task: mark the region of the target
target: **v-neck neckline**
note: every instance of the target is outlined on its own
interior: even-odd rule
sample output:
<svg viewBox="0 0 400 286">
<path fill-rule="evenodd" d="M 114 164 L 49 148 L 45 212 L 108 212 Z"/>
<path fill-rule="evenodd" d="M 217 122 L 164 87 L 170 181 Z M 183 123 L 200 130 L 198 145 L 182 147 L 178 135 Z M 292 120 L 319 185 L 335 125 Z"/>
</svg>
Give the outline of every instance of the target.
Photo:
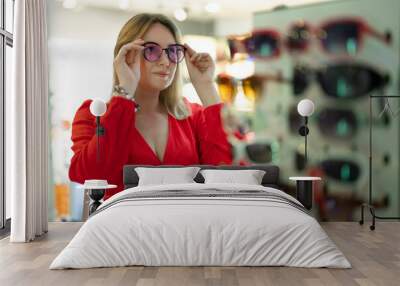
<svg viewBox="0 0 400 286">
<path fill-rule="evenodd" d="M 143 142 L 145 143 L 144 145 L 150 150 L 152 154 L 160 163 L 164 163 L 166 156 L 166 154 L 168 150 L 170 138 L 170 131 L 171 127 L 170 120 L 170 115 L 167 111 L 167 140 L 164 151 L 163 156 L 163 157 L 161 160 L 157 155 L 156 150 L 153 150 L 149 143 L 146 140 L 139 130 L 140 129 L 136 128 L 136 122 L 134 122 L 134 128 Z"/>
</svg>

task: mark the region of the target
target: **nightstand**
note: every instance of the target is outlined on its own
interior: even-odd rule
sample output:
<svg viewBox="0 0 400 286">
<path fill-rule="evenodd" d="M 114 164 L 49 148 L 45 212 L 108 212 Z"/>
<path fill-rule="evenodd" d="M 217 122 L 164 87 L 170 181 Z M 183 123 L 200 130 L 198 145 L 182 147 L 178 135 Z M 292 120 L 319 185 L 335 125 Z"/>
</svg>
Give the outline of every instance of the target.
<svg viewBox="0 0 400 286">
<path fill-rule="evenodd" d="M 297 200 L 301 202 L 305 207 L 305 208 L 309 210 L 312 208 L 313 202 L 313 191 L 312 187 L 313 185 L 313 181 L 317 181 L 322 179 L 319 177 L 315 177 L 301 176 L 299 177 L 289 177 L 290 180 L 295 181 L 296 181 L 297 186 L 296 191 L 296 196 Z"/>
</svg>

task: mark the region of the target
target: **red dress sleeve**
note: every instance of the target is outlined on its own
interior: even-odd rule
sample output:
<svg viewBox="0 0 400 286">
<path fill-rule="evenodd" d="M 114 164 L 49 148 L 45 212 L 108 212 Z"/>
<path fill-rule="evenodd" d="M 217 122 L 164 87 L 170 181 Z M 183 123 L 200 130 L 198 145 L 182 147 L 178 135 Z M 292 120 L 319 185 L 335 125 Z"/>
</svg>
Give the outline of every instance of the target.
<svg viewBox="0 0 400 286">
<path fill-rule="evenodd" d="M 191 106 L 192 112 L 192 118 L 197 142 L 199 147 L 200 163 L 203 164 L 220 165 L 227 164 L 231 165 L 233 161 L 232 148 L 230 143 L 229 143 L 227 134 L 224 129 L 221 115 L 221 111 L 224 105 L 223 103 L 218 103 L 204 108 L 199 104 L 186 101 Z"/>
<path fill-rule="evenodd" d="M 99 137 L 100 151 L 100 161 L 97 163 L 97 144 L 95 132 L 96 128 L 95 116 L 92 115 L 89 108 L 92 100 L 87 100 L 80 106 L 75 115 L 72 125 L 72 136 L 73 146 L 70 148 L 74 151 L 69 170 L 69 176 L 70 180 L 83 184 L 86 179 L 107 179 L 109 183 L 115 183 L 116 173 L 121 171 L 128 158 L 128 142 L 134 115 L 134 105 L 133 101 L 121 97 L 113 96 L 107 104 L 107 110 L 100 120 L 100 124 L 104 127 L 105 131 L 104 135 Z"/>
</svg>

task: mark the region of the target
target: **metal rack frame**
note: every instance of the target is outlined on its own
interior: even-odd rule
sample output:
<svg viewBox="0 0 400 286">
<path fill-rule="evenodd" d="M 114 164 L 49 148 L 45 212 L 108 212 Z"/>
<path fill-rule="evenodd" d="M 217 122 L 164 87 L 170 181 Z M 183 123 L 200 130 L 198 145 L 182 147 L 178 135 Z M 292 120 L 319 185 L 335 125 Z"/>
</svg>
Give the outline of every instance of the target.
<svg viewBox="0 0 400 286">
<path fill-rule="evenodd" d="M 364 209 L 365 207 L 369 209 L 372 216 L 372 225 L 370 225 L 370 230 L 375 230 L 375 223 L 376 219 L 382 219 L 399 220 L 400 218 L 400 217 L 387 217 L 379 216 L 375 214 L 375 208 L 372 204 L 372 99 L 375 98 L 400 98 L 400 95 L 380 96 L 376 96 L 370 95 L 369 98 L 369 196 L 368 203 L 363 203 L 361 206 L 361 219 L 359 222 L 360 225 L 363 225 L 364 221 Z"/>
</svg>

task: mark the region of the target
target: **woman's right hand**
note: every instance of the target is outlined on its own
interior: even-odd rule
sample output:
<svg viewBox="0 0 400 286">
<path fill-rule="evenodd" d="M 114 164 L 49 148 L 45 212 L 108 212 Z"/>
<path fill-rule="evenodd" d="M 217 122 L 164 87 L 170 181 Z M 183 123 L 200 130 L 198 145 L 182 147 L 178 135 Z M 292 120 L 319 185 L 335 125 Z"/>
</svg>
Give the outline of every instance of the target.
<svg viewBox="0 0 400 286">
<path fill-rule="evenodd" d="M 114 60 L 114 67 L 116 74 L 118 78 L 119 85 L 126 89 L 129 93 L 134 94 L 138 85 L 140 77 L 140 61 L 141 51 L 145 48 L 141 45 L 145 42 L 141 39 L 137 39 L 133 41 L 122 46 Z"/>
</svg>

